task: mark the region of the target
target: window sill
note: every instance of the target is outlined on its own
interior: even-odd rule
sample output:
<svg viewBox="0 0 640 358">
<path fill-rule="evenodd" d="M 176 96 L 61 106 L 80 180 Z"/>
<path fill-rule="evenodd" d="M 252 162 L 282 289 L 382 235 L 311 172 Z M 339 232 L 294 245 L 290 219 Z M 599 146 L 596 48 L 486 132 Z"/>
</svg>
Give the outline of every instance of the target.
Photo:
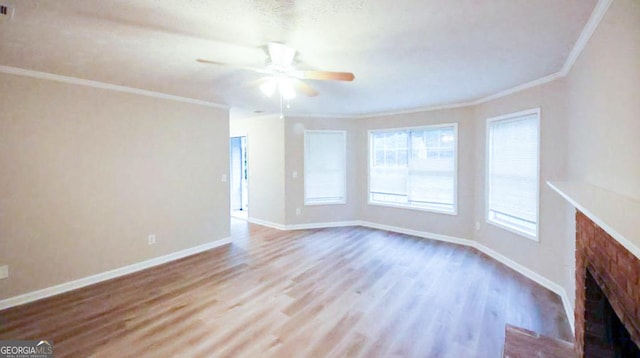
<svg viewBox="0 0 640 358">
<path fill-rule="evenodd" d="M 539 243 L 539 239 L 537 235 L 532 235 L 518 229 L 505 223 L 488 219 L 487 218 L 486 222 L 491 225 L 495 226 L 508 231 L 517 235 L 536 242 Z"/>
<path fill-rule="evenodd" d="M 389 207 L 393 208 L 410 210 L 417 211 L 427 212 L 431 213 L 442 214 L 453 216 L 457 216 L 457 210 L 452 211 L 448 211 L 435 209 L 424 208 L 412 206 L 395 204 L 378 202 L 372 201 L 368 201 L 368 205 L 375 206 Z"/>
<path fill-rule="evenodd" d="M 309 202 L 305 201 L 304 204 L 304 206 L 313 206 L 332 205 L 344 205 L 346 204 L 346 200 L 341 200 L 339 201 L 315 201 Z"/>
</svg>

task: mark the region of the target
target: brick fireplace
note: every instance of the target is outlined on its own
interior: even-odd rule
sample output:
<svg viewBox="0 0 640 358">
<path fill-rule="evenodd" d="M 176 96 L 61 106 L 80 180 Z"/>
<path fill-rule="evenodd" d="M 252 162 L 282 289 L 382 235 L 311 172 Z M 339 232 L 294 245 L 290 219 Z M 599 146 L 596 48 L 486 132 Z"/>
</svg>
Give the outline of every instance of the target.
<svg viewBox="0 0 640 358">
<path fill-rule="evenodd" d="M 618 349 L 618 356 L 628 356 L 619 354 L 620 350 L 629 349 L 633 352 L 640 346 L 640 260 L 581 212 L 577 210 L 576 217 L 576 291 L 575 324 L 576 352 L 578 357 L 615 357 Z M 636 357 L 634 352 L 630 356 Z"/>
</svg>

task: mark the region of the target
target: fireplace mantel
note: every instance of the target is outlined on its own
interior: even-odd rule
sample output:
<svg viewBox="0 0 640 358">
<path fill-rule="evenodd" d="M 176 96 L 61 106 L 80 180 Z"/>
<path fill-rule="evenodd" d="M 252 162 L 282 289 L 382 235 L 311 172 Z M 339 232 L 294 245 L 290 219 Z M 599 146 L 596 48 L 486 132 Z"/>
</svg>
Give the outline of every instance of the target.
<svg viewBox="0 0 640 358">
<path fill-rule="evenodd" d="M 546 182 L 549 186 L 555 190 L 577 209 L 575 216 L 576 220 L 575 280 L 576 296 L 574 313 L 575 323 L 575 352 L 578 358 L 612 356 L 619 354 L 637 356 L 640 345 L 640 229 L 640 202 L 621 195 L 585 183 L 565 182 Z"/>
<path fill-rule="evenodd" d="M 581 182 L 571 182 L 549 181 L 546 183 L 571 204 L 604 230 L 637 258 L 640 259 L 640 202 L 625 196 Z"/>
</svg>

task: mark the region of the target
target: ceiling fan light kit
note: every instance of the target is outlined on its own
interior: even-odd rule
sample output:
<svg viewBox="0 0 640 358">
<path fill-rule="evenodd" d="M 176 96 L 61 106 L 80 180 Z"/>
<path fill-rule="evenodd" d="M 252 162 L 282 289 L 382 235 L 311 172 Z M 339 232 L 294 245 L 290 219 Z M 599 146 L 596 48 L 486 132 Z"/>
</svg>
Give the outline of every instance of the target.
<svg viewBox="0 0 640 358">
<path fill-rule="evenodd" d="M 267 97 L 272 97 L 278 85 L 277 80 L 270 78 L 262 83 L 259 88 Z"/>
<path fill-rule="evenodd" d="M 279 93 L 285 100 L 290 100 L 296 97 L 296 92 L 293 83 L 293 79 L 285 77 L 274 77 L 265 78 L 267 79 L 260 85 L 260 90 L 268 97 L 272 97 L 277 89 Z"/>
</svg>

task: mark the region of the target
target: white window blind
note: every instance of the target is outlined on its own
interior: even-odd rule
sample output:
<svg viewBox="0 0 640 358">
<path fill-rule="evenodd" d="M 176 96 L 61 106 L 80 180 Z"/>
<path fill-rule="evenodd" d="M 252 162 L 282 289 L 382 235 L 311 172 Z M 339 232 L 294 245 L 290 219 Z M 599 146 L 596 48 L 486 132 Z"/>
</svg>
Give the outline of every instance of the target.
<svg viewBox="0 0 640 358">
<path fill-rule="evenodd" d="M 537 239 L 538 206 L 539 136 L 539 110 L 536 109 L 488 120 L 487 173 L 488 190 L 487 215 L 488 221 L 531 238 Z"/>
<path fill-rule="evenodd" d="M 456 213 L 456 167 L 457 129 L 456 124 L 404 129 L 377 131 L 370 132 L 370 146 L 369 203 L 396 206 L 448 213 Z"/>
<path fill-rule="evenodd" d="M 305 131 L 304 138 L 304 183 L 305 205 L 336 204 L 342 204 L 346 202 L 346 131 Z"/>
</svg>

